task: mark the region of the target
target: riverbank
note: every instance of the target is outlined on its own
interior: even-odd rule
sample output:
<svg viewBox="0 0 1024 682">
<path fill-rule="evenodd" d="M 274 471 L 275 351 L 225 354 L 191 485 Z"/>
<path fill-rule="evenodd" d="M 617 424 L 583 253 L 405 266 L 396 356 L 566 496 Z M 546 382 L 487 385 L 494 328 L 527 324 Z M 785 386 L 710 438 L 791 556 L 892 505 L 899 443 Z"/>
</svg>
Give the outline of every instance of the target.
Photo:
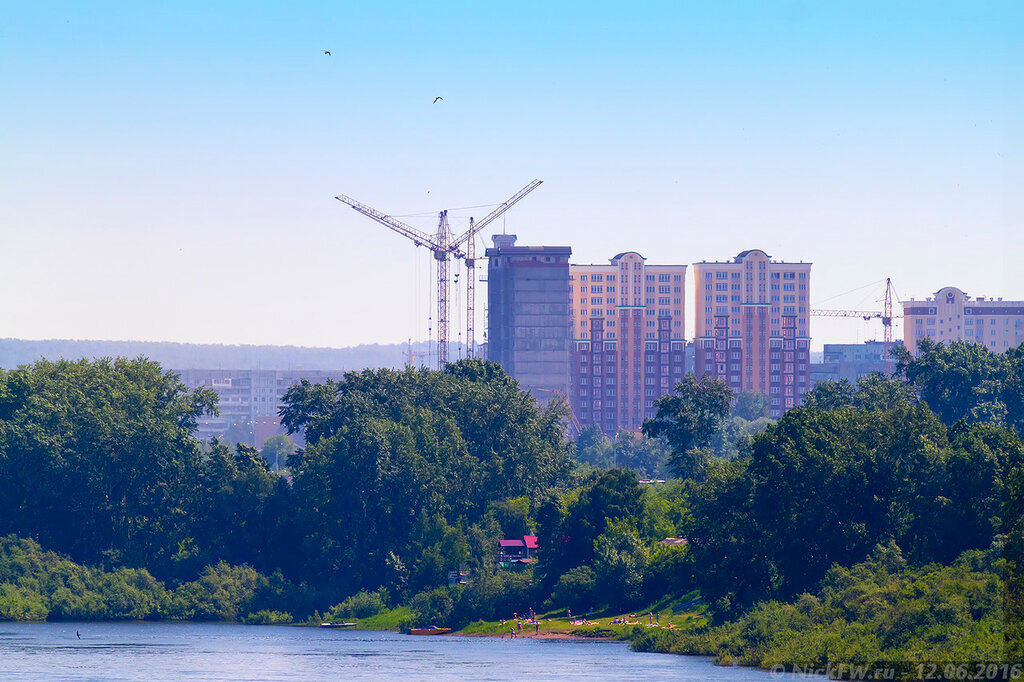
<svg viewBox="0 0 1024 682">
<path fill-rule="evenodd" d="M 706 619 L 696 612 L 679 613 L 647 611 L 643 613 L 604 614 L 591 619 L 569 619 L 565 612 L 552 612 L 538 616 L 539 624 L 532 624 L 520 618 L 521 628 L 517 628 L 516 637 L 540 639 L 613 640 L 632 641 L 640 631 L 684 631 L 707 623 Z M 483 637 L 509 637 L 511 628 L 516 628 L 517 620 L 487 621 L 478 620 L 452 633 L 460 636 Z"/>
</svg>

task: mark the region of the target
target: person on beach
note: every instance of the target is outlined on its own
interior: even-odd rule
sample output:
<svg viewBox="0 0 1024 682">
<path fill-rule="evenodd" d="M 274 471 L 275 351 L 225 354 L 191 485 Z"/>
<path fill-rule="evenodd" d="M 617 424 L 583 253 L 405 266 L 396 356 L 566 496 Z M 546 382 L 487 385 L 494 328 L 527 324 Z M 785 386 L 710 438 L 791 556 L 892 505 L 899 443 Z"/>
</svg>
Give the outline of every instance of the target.
<svg viewBox="0 0 1024 682">
<path fill-rule="evenodd" d="M 521 621 L 517 621 L 516 625 L 517 631 L 517 633 L 521 633 L 522 627 L 521 628 L 522 624 Z"/>
<path fill-rule="evenodd" d="M 660 624 L 660 612 L 656 612 L 655 615 L 655 622 Z"/>
<path fill-rule="evenodd" d="M 514 639 L 516 636 L 516 632 L 515 627 L 510 627 L 510 638 Z"/>
<path fill-rule="evenodd" d="M 535 634 L 538 635 L 539 635 L 539 625 L 540 625 L 538 621 L 535 621 Z"/>
<path fill-rule="evenodd" d="M 572 614 L 571 609 L 567 609 L 567 618 L 570 623 L 574 624 L 573 618 Z"/>
</svg>

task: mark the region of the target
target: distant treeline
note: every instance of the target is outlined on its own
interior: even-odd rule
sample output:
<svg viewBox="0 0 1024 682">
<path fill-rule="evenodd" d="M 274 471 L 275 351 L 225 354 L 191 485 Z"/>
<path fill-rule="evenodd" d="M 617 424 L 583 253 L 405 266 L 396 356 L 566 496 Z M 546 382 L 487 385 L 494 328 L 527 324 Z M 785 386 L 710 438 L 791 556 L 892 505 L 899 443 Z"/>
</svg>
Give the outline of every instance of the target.
<svg viewBox="0 0 1024 682">
<path fill-rule="evenodd" d="M 68 617 L 61 585 L 44 566 L 69 561 L 103 569 L 104 577 L 83 568 L 71 595 L 86 590 L 109 607 L 76 606 L 70 611 L 102 617 L 224 618 L 305 619 L 318 610 L 345 616 L 408 604 L 412 623 L 458 626 L 531 608 L 627 611 L 699 590 L 715 628 L 646 643 L 655 650 L 699 651 L 754 663 L 913 654 L 925 647 L 951 660 L 979 654 L 1024 659 L 1024 524 L 1024 347 L 996 355 L 980 345 L 922 343 L 920 356 L 899 355 L 898 376 L 821 383 L 777 422 L 761 424 L 764 404 L 749 395 L 736 400 L 724 382 L 688 375 L 662 400 L 639 436 L 607 443 L 591 431 L 581 448 L 565 438 L 566 406 L 557 399 L 543 408 L 495 363 L 465 359 L 440 371 L 379 369 L 347 373 L 342 380 L 294 385 L 284 397 L 283 424 L 304 431 L 307 443 L 278 474 L 253 447 L 198 442 L 192 435 L 196 418 L 215 407 L 216 395 L 207 389 L 187 390 L 174 375 L 148 360 L 48 361 L 0 373 L 0 535 L 32 539 L 39 548 L 8 538 L 9 554 L 54 551 L 30 572 L 0 561 L 0 600 L 10 604 L 6 617 Z M 495 564 L 499 539 L 538 536 L 538 561 L 507 569 Z M 155 595 L 139 609 L 117 606 L 132 589 Z M 641 485 L 636 472 L 673 477 L 667 484 Z M 210 595 L 226 607 L 189 610 Z M 463 572 L 467 584 L 448 585 L 450 572 Z M 850 640 L 885 625 L 888 635 Z"/>
<path fill-rule="evenodd" d="M 146 357 L 161 364 L 164 368 L 183 369 L 253 369 L 283 370 L 298 369 L 329 371 L 383 367 L 400 368 L 406 364 L 407 344 L 369 344 L 339 348 L 257 345 L 194 344 L 167 342 L 74 340 L 28 340 L 4 338 L 0 340 L 0 368 L 12 368 L 42 359 L 97 359 L 107 357 Z M 411 346 L 416 359 L 414 365 L 432 365 L 436 347 L 435 343 L 415 342 Z M 454 343 L 450 348 L 450 357 L 459 358 L 460 348 Z"/>
</svg>

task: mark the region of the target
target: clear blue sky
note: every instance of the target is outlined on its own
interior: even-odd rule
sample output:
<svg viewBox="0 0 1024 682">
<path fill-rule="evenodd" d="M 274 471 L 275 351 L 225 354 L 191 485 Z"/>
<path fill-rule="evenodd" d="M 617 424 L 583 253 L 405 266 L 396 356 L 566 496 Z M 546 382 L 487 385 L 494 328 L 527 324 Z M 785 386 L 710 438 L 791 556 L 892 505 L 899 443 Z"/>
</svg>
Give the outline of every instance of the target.
<svg viewBox="0 0 1024 682">
<path fill-rule="evenodd" d="M 546 183 L 507 215 L 507 228 L 528 243 L 570 244 L 578 262 L 600 262 L 623 250 L 637 250 L 653 263 L 727 259 L 746 248 L 761 248 L 777 259 L 814 261 L 811 301 L 824 307 L 875 308 L 886 275 L 905 299 L 955 284 L 974 295 L 1024 299 L 1024 106 L 1024 4 L 1017 2 L 858 2 L 268 3 L 5 2 L 0 24 L 0 336 L 291 344 L 336 346 L 426 337 L 430 256 L 332 199 L 342 192 L 395 215 L 500 202 L 536 176 Z M 872 338 L 877 332 L 862 322 L 814 320 L 815 343 Z M 414 226 L 432 230 L 433 217 L 409 217 Z M 452 211 L 457 223 L 487 210 Z"/>
</svg>

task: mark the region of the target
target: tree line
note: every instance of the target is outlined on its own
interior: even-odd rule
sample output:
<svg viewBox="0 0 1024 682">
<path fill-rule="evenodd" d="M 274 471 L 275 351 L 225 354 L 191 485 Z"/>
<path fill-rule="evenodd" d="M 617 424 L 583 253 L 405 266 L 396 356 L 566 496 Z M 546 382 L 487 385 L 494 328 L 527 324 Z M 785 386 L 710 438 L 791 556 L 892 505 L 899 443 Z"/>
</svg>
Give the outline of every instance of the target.
<svg viewBox="0 0 1024 682">
<path fill-rule="evenodd" d="M 337 382 L 298 384 L 287 393 L 281 419 L 290 430 L 303 430 L 308 446 L 289 455 L 278 472 L 252 447 L 197 442 L 191 435 L 199 415 L 217 408 L 211 392 L 186 390 L 175 375 L 146 360 L 44 361 L 0 373 L 0 534 L 28 538 L 63 558 L 108 573 L 143 569 L 172 595 L 207 572 L 249 569 L 267 581 L 234 615 L 287 612 L 299 619 L 333 604 L 336 615 L 405 603 L 420 623 L 498 618 L 529 608 L 628 609 L 697 590 L 714 623 L 734 622 L 766 603 L 789 604 L 817 594 L 830 571 L 866 562 L 879 547 L 895 546 L 910 572 L 929 565 L 949 566 L 998 545 L 1004 558 L 982 568 L 1005 572 L 1005 634 L 1020 637 L 1021 457 L 1023 349 L 1000 355 L 960 342 L 922 345 L 920 357 L 899 356 L 899 376 L 820 384 L 776 423 L 766 419 L 758 397 L 732 395 L 724 383 L 688 376 L 665 397 L 641 434 L 622 434 L 613 441 L 590 431 L 576 444 L 565 439 L 566 405 L 557 401 L 542 408 L 495 364 L 467 359 L 438 372 L 421 369 L 353 371 Z M 512 572 L 494 565 L 498 539 L 538 535 L 539 561 Z M 465 585 L 447 585 L 451 570 L 469 575 Z M 666 484 L 642 485 L 639 477 L 668 477 Z M 0 583 L 26 588 L 0 571 Z M 670 537 L 686 537 L 685 545 L 663 544 Z"/>
</svg>

